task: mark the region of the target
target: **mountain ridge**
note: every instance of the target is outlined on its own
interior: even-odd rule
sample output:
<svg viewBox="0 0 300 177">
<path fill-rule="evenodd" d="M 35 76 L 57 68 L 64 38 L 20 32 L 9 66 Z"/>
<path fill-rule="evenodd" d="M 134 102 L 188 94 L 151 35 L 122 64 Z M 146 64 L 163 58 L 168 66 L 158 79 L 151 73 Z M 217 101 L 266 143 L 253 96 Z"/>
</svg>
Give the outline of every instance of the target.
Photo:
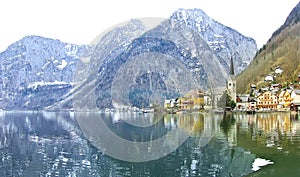
<svg viewBox="0 0 300 177">
<path fill-rule="evenodd" d="M 278 29 L 274 32 L 269 40 L 269 41 L 273 38 L 275 37 L 282 31 L 286 28 L 299 22 L 300 20 L 300 1 L 292 10 L 286 19 L 283 25 L 281 25 L 279 29 Z"/>
</svg>

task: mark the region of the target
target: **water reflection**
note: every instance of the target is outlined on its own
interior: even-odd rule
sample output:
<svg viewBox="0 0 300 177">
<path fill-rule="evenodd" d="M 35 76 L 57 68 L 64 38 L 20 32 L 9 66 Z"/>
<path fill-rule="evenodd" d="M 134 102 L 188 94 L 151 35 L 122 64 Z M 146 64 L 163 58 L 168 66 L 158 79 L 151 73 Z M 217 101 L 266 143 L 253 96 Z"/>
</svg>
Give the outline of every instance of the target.
<svg viewBox="0 0 300 177">
<path fill-rule="evenodd" d="M 65 112 L 32 112 L 10 113 L 0 114 L 0 176 L 240 176 L 253 173 L 252 164 L 256 158 L 261 157 L 276 162 L 271 166 L 275 166 L 281 162 L 260 148 L 275 149 L 276 156 L 281 157 L 287 154 L 296 154 L 295 157 L 299 157 L 299 137 L 300 124 L 297 117 L 292 117 L 288 114 L 229 115 L 225 117 L 221 115 L 197 114 L 165 115 L 158 115 L 150 114 L 130 116 L 106 114 L 105 124 L 118 135 L 129 140 L 140 141 L 150 141 L 161 137 L 173 129 L 180 128 L 191 135 L 180 147 L 168 155 L 157 160 L 140 163 L 132 163 L 111 158 L 100 151 L 84 136 L 73 113 Z M 136 119 L 145 118 L 138 121 L 148 121 L 150 127 L 141 129 L 132 124 L 131 118 Z M 214 136 L 209 138 L 209 134 Z M 264 172 L 263 168 L 260 172 Z"/>
<path fill-rule="evenodd" d="M 130 162 L 144 162 L 158 159 L 171 153 L 184 143 L 190 135 L 202 137 L 198 141 L 199 147 L 206 145 L 214 135 L 217 125 L 215 116 L 208 116 L 204 117 L 203 114 L 197 113 L 180 115 L 153 114 L 147 115 L 149 114 L 138 114 L 138 116 L 130 117 L 132 113 L 117 113 L 113 112 L 109 114 L 105 113 L 92 113 L 78 112 L 75 117 L 79 124 L 81 129 L 86 137 L 99 149 L 106 154 L 117 159 Z M 117 122 L 115 118 L 117 114 L 118 116 Z M 147 127 L 145 127 L 143 123 L 146 123 Z M 201 133 L 201 126 L 203 131 Z"/>
<path fill-rule="evenodd" d="M 242 147 L 246 149 L 251 149 L 252 152 L 267 159 L 269 159 L 274 162 L 274 165 L 271 165 L 264 169 L 256 173 L 255 172 L 255 176 L 296 176 L 299 174 L 300 170 L 298 167 L 297 163 L 300 156 L 299 149 L 300 151 L 300 129 L 299 114 L 295 115 L 288 113 L 260 113 L 262 114 L 250 115 L 241 115 L 235 116 L 237 121 L 238 137 L 238 141 L 237 145 Z"/>
<path fill-rule="evenodd" d="M 0 176 L 66 176 L 75 172 L 79 174 L 85 174 L 89 176 L 90 172 L 88 163 L 83 163 L 90 157 L 90 150 L 88 147 L 88 142 L 81 138 L 77 128 L 69 113 L 52 113 L 46 112 L 40 113 L 23 112 L 21 113 L 5 113 L 5 116 L 1 116 L 0 137 L 1 156 L 0 167 Z"/>
<path fill-rule="evenodd" d="M 267 114 L 259 114 L 247 116 L 243 115 L 236 116 L 238 120 L 238 124 L 237 127 L 244 131 L 251 131 L 251 139 L 261 142 L 265 141 L 265 147 L 276 147 L 280 149 L 282 145 L 282 140 L 288 139 L 292 141 L 296 138 L 298 139 L 300 124 L 298 115 L 292 115 L 289 113 L 271 113 Z"/>
</svg>

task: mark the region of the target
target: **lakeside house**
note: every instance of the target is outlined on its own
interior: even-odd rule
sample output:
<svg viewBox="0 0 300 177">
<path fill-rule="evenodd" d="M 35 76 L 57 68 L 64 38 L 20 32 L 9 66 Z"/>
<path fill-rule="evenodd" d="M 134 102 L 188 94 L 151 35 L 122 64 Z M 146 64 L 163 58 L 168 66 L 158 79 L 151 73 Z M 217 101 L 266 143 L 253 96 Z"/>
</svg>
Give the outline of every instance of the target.
<svg viewBox="0 0 300 177">
<path fill-rule="evenodd" d="M 169 99 L 164 101 L 164 108 L 167 110 L 173 109 L 184 110 L 200 110 L 204 108 L 205 101 L 204 98 L 204 92 L 200 90 L 194 90 L 187 93 L 183 96 L 175 99 Z"/>
<path fill-rule="evenodd" d="M 264 82 L 263 86 L 259 88 L 254 84 L 250 84 L 250 95 L 245 94 L 241 94 L 237 95 L 236 100 L 237 105 L 236 109 L 242 111 L 246 109 L 253 109 L 261 111 L 268 111 L 272 110 L 285 111 L 293 110 L 300 111 L 300 90 L 296 90 L 300 88 L 300 75 L 298 75 L 298 83 L 294 82 L 284 86 L 280 83 L 276 83 L 274 79 L 278 75 L 282 74 L 283 70 L 279 66 L 275 68 L 274 73 L 271 73 L 264 78 Z"/>
<path fill-rule="evenodd" d="M 261 89 L 261 91 L 256 91 L 258 90 L 253 91 L 249 94 L 238 94 L 236 100 L 236 109 L 240 111 L 250 110 L 257 109 L 255 110 L 265 111 L 276 110 L 281 111 L 285 111 L 294 110 L 299 111 L 300 109 L 300 90 L 292 89 L 283 89 L 282 91 L 274 92 L 274 89 L 266 91 Z"/>
<path fill-rule="evenodd" d="M 175 99 L 169 99 L 164 101 L 164 108 L 167 109 L 171 109 L 177 107 L 178 101 L 177 103 L 178 99 L 179 98 Z"/>
<path fill-rule="evenodd" d="M 300 90 L 293 90 L 292 98 L 293 98 L 291 105 L 291 108 L 294 110 L 299 111 L 300 109 Z"/>
<path fill-rule="evenodd" d="M 261 93 L 257 98 L 256 108 L 258 109 L 265 110 L 276 110 L 278 105 L 278 100 L 277 96 L 272 93 L 268 91 Z"/>
<path fill-rule="evenodd" d="M 293 98 L 292 97 L 292 93 L 294 93 L 293 90 L 289 89 L 285 89 L 279 94 L 278 99 L 279 103 L 278 104 L 278 108 L 287 108 L 289 109 L 293 100 L 295 99 Z"/>
<path fill-rule="evenodd" d="M 248 94 L 239 94 L 238 96 L 237 94 L 236 101 L 236 109 L 240 111 L 252 110 L 256 108 L 256 98 L 255 100 L 252 96 L 251 98 Z"/>
</svg>

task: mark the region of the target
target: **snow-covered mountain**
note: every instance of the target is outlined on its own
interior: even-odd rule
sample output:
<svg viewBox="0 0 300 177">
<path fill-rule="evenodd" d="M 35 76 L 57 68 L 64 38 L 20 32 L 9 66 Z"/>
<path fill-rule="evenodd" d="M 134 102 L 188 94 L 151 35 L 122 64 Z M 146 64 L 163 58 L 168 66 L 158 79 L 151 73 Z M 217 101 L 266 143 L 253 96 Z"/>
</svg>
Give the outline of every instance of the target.
<svg viewBox="0 0 300 177">
<path fill-rule="evenodd" d="M 115 52 L 106 56 L 103 64 L 96 64 L 101 67 L 94 75 L 98 74 L 96 81 L 96 85 L 97 104 L 99 108 L 111 107 L 113 98 L 112 89 L 114 82 L 120 90 L 116 90 L 113 94 L 119 94 L 117 97 L 117 103 L 139 107 L 146 106 L 156 101 L 153 98 L 155 94 L 159 94 L 159 98 L 161 105 L 163 100 L 181 96 L 184 92 L 178 90 L 183 90 L 187 91 L 193 89 L 199 89 L 206 90 L 213 85 L 214 87 L 225 86 L 225 80 L 228 74 L 223 68 L 214 52 L 202 37 L 197 32 L 178 21 L 167 19 L 154 28 L 144 33 L 139 37 L 134 39 L 129 43 L 125 43 L 117 47 L 116 51 L 123 51 L 121 52 Z M 131 36 L 139 32 L 125 27 L 121 31 Z M 118 72 L 124 65 L 128 65 L 125 70 L 121 70 L 124 76 L 126 72 L 126 77 L 122 76 Z M 194 80 L 189 80 L 188 76 L 183 74 L 188 72 L 192 74 Z M 142 23 L 138 23 L 131 21 L 129 25 L 143 25 Z M 182 68 L 176 68 L 182 65 L 185 70 L 181 75 L 179 72 Z M 109 41 L 102 40 L 101 43 L 110 44 Z M 143 27 L 137 27 L 133 29 L 143 29 Z M 139 62 L 134 63 L 133 60 L 138 60 Z M 122 94 L 127 92 L 128 95 Z M 113 31 L 110 35 L 114 35 Z M 159 67 L 159 70 L 154 69 Z"/>
<path fill-rule="evenodd" d="M 95 90 L 97 108 L 112 107 L 114 99 L 112 95 L 114 86 L 121 89 L 128 89 L 129 102 L 124 101 L 132 106 L 149 105 L 154 92 L 159 91 L 163 98 L 179 96 L 178 90 L 182 90 L 181 79 L 188 83 L 188 79 L 182 78 L 177 81 L 173 73 L 179 71 L 175 67 L 179 64 L 194 77 L 197 88 L 206 89 L 211 86 L 218 87 L 224 87 L 229 70 L 230 57 L 233 57 L 236 73 L 242 71 L 251 61 L 257 50 L 255 40 L 244 36 L 236 31 L 213 20 L 202 11 L 198 9 L 185 10 L 180 9 L 171 15 L 170 19 L 164 21 L 154 28 L 145 32 L 145 26 L 141 20 L 131 20 L 124 26 L 115 28 L 103 36 L 100 41 L 91 45 L 82 45 L 68 44 L 57 40 L 36 36 L 27 36 L 8 47 L 6 51 L 0 53 L 0 108 L 5 110 L 16 109 L 34 110 L 39 109 L 72 109 L 72 95 L 83 95 L 88 90 Z M 141 71 L 145 62 L 136 63 L 126 72 L 135 73 L 131 78 L 123 72 L 130 80 L 122 79 L 119 72 L 130 59 L 143 54 L 150 60 L 155 61 L 160 69 L 144 74 Z M 159 57 L 168 55 L 173 60 L 157 60 Z M 119 100 L 117 101 L 124 102 L 121 94 Z M 73 87 L 74 82 L 82 84 Z M 147 63 L 150 68 L 156 66 Z M 90 100 L 79 100 L 83 103 Z M 149 52 L 156 54 L 149 56 Z"/>
<path fill-rule="evenodd" d="M 83 56 L 89 50 L 89 46 L 82 46 L 64 43 L 58 40 L 55 40 L 38 36 L 27 36 L 9 46 L 6 51 L 0 53 L 0 107 L 3 109 L 42 109 L 62 99 L 62 97 L 70 91 L 72 87 L 73 73 L 80 56 Z"/>
<path fill-rule="evenodd" d="M 198 32 L 213 50 L 218 57 L 218 59 L 225 69 L 229 72 L 230 61 L 230 57 L 233 57 L 234 60 L 235 72 L 237 74 L 244 70 L 250 63 L 254 57 L 257 51 L 257 46 L 255 40 L 251 38 L 247 37 L 243 35 L 237 31 L 218 22 L 211 18 L 204 12 L 200 9 L 180 9 L 172 14 L 171 19 L 177 20 L 185 24 Z"/>
<path fill-rule="evenodd" d="M 100 67 L 95 74 L 91 74 L 99 76 L 94 81 L 96 84 L 97 106 L 101 108 L 113 106 L 113 101 L 115 101 L 120 105 L 128 105 L 140 107 L 146 106 L 154 102 L 153 97 L 156 97 L 157 91 L 161 100 L 173 98 L 182 95 L 178 90 L 182 90 L 181 85 L 187 87 L 191 86 L 187 79 L 178 80 L 171 74 L 173 69 L 172 62 L 166 63 L 162 60 L 156 61 L 155 58 L 163 58 L 166 56 L 158 55 L 146 55 L 146 53 L 157 53 L 173 57 L 174 61 L 183 64 L 188 72 L 192 73 L 196 87 L 192 89 L 201 89 L 206 90 L 212 87 L 225 87 L 225 81 L 229 73 L 230 58 L 233 58 L 237 74 L 247 67 L 257 51 L 256 43 L 253 39 L 244 36 L 236 31 L 217 22 L 210 18 L 202 11 L 198 9 L 189 10 L 179 9 L 168 19 L 160 23 L 159 25 L 136 38 L 132 38 L 130 42 L 119 42 L 117 47 L 107 39 L 112 39 L 115 41 L 123 41 L 122 37 L 116 38 L 115 31 L 107 34 L 105 39 L 99 42 L 114 47 L 105 47 L 108 48 L 114 48 L 114 52 L 104 56 L 102 51 L 95 56 L 100 56 L 106 58 L 102 64 L 96 64 Z M 146 62 L 142 62 L 134 64 L 125 71 L 128 77 L 135 73 L 130 80 L 124 77 L 116 81 L 115 77 L 119 77 L 118 70 L 124 65 L 137 56 L 141 58 L 147 58 L 148 61 L 158 62 L 160 71 L 150 71 L 155 65 L 150 65 Z M 126 25 L 135 28 L 117 28 L 118 32 L 132 36 L 136 36 L 145 28 L 141 22 L 131 21 Z M 113 92 L 114 82 L 118 84 L 119 91 Z M 113 97 L 119 92 L 129 93 L 127 94 L 119 94 L 116 101 Z M 150 67 L 144 69 L 144 74 L 141 70 L 143 64 Z"/>
</svg>

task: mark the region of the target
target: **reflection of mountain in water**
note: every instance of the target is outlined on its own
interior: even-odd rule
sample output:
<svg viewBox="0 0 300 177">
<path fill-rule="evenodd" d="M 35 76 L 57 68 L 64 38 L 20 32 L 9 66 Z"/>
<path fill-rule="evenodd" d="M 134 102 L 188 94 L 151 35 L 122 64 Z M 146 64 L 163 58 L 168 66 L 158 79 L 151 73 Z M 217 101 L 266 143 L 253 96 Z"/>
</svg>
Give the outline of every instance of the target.
<svg viewBox="0 0 300 177">
<path fill-rule="evenodd" d="M 90 155 L 88 144 L 85 139 L 80 138 L 80 131 L 68 113 L 52 113 L 44 112 L 35 113 L 7 113 L 2 117 L 0 117 L 0 144 L 2 161 L 0 163 L 0 176 L 16 176 L 20 175 L 25 176 L 39 176 L 54 175 L 65 176 L 70 173 L 77 171 L 78 174 L 88 174 L 88 167 L 90 167 L 90 161 L 85 161 Z"/>
<path fill-rule="evenodd" d="M 239 147 L 234 147 L 230 148 L 223 133 L 218 129 L 217 134 L 205 147 L 199 147 L 199 137 L 204 129 L 213 125 L 206 125 L 205 120 L 206 115 L 197 116 L 183 115 L 178 119 L 169 115 L 161 120 L 152 116 L 152 120 L 157 123 L 153 128 L 158 128 L 160 136 L 173 127 L 180 126 L 186 130 L 196 134 L 195 137 L 191 137 L 180 147 L 169 155 L 158 160 L 141 163 L 132 163 L 120 161 L 111 158 L 104 155 L 99 151 L 84 138 L 72 114 L 68 113 L 57 113 L 39 112 L 31 113 L 8 113 L 0 116 L 0 151 L 2 159 L 0 162 L 0 176 L 17 176 L 21 174 L 25 176 L 41 176 L 52 175 L 65 176 L 69 175 L 84 176 L 123 176 L 127 175 L 134 176 L 146 175 L 155 176 L 230 176 L 239 176 L 247 174 L 251 172 L 251 165 L 255 156 Z M 124 125 L 120 120 L 112 120 L 107 123 L 115 127 L 119 133 L 126 132 L 132 132 L 127 134 L 127 138 L 134 132 L 137 137 L 139 129 L 131 130 L 125 130 L 129 127 Z M 145 135 L 150 132 L 144 131 Z"/>
</svg>

